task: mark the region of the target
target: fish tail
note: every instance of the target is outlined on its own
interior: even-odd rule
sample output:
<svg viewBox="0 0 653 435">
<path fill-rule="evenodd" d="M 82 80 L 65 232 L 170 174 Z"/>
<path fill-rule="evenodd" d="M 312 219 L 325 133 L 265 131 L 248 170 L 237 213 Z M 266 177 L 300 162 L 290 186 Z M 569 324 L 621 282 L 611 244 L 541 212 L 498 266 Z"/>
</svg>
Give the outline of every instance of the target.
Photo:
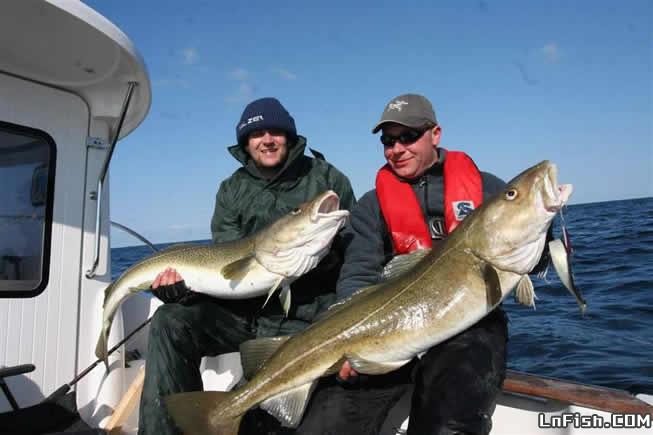
<svg viewBox="0 0 653 435">
<path fill-rule="evenodd" d="M 104 327 L 101 332 L 96 346 L 95 353 L 96 357 L 104 362 L 107 372 L 109 369 L 108 360 L 107 337 L 107 332 Z"/>
<path fill-rule="evenodd" d="M 178 427 L 184 434 L 203 435 L 238 435 L 242 414 L 231 418 L 220 419 L 211 417 L 216 410 L 224 409 L 224 404 L 231 397 L 231 393 L 210 391 L 211 392 L 194 392 L 175 394 L 164 397 L 164 401 L 169 413 Z"/>
</svg>

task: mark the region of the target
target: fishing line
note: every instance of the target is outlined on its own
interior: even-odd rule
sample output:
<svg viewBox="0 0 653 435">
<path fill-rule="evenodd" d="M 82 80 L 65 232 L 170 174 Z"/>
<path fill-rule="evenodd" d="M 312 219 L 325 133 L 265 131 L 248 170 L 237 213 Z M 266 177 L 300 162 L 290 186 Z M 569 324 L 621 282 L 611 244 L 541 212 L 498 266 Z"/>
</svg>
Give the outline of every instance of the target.
<svg viewBox="0 0 653 435">
<path fill-rule="evenodd" d="M 65 394 L 69 391 L 71 387 L 81 380 L 85 376 L 99 364 L 103 362 L 103 360 L 98 358 L 96 361 L 89 366 L 72 380 L 69 383 L 65 384 L 59 388 L 44 400 L 44 402 L 48 401 L 52 401 Z M 152 320 L 149 318 L 130 333 L 108 351 L 107 357 L 119 348 L 133 336 L 144 328 Z"/>
</svg>

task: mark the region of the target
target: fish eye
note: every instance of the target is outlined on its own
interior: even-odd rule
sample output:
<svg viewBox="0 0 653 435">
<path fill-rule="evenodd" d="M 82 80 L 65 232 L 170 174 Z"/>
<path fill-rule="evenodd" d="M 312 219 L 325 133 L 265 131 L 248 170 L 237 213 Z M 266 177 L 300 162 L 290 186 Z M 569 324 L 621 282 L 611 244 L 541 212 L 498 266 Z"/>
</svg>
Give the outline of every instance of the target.
<svg viewBox="0 0 653 435">
<path fill-rule="evenodd" d="M 506 199 L 511 201 L 518 197 L 518 193 L 516 189 L 511 189 L 505 192 L 505 197 Z"/>
<path fill-rule="evenodd" d="M 296 215 L 300 213 L 301 211 L 301 209 L 299 208 L 294 208 L 294 209 L 290 211 L 291 216 L 292 215 Z"/>
</svg>

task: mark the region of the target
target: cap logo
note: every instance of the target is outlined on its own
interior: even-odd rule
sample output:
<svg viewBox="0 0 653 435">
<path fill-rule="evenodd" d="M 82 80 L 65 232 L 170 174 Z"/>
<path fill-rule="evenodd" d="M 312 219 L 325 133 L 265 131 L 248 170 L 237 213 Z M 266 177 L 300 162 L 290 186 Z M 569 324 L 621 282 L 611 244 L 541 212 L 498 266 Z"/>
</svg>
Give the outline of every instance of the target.
<svg viewBox="0 0 653 435">
<path fill-rule="evenodd" d="M 257 122 L 263 121 L 264 119 L 263 115 L 259 115 L 252 117 L 243 122 L 238 126 L 238 130 L 241 130 L 246 126 L 252 123 Z"/>
<path fill-rule="evenodd" d="M 461 221 L 475 209 L 473 201 L 469 200 L 470 201 L 453 201 L 452 206 L 455 218 L 457 221 Z"/>
<path fill-rule="evenodd" d="M 400 112 L 402 111 L 402 106 L 409 104 L 405 101 L 401 100 L 396 100 L 393 102 L 388 104 L 387 110 L 396 110 Z"/>
</svg>

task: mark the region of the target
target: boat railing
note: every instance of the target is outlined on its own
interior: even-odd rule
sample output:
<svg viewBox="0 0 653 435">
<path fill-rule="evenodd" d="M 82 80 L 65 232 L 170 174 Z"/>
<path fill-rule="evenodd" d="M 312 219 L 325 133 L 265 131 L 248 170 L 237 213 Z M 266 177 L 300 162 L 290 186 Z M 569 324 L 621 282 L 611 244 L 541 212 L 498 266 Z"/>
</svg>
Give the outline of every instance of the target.
<svg viewBox="0 0 653 435">
<path fill-rule="evenodd" d="M 134 230 L 122 224 L 118 223 L 114 221 L 110 221 L 112 226 L 121 230 L 129 234 L 145 244 L 154 252 L 157 252 L 158 250 L 154 245 L 143 236 L 138 233 Z"/>
<path fill-rule="evenodd" d="M 126 95 L 121 109 L 119 121 L 109 148 L 107 155 L 105 159 L 98 179 L 96 192 L 91 192 L 91 199 L 97 200 L 96 211 L 95 236 L 95 248 L 94 259 L 90 269 L 85 274 L 88 279 L 92 279 L 96 275 L 96 271 L 99 264 L 100 254 L 101 221 L 102 203 L 102 194 L 105 180 L 115 147 L 120 136 L 120 132 L 132 97 L 134 88 L 138 84 L 135 82 L 129 82 Z"/>
</svg>

